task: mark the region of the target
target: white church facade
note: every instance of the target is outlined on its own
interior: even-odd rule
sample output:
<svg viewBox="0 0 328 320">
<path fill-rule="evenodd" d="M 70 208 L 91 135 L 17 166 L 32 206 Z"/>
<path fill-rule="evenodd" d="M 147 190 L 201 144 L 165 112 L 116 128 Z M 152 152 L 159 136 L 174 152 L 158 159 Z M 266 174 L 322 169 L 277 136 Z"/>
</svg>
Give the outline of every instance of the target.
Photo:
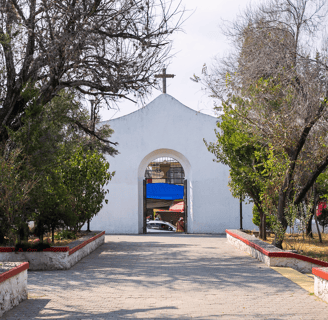
<svg viewBox="0 0 328 320">
<path fill-rule="evenodd" d="M 210 142 L 215 141 L 215 131 L 217 118 L 200 113 L 185 106 L 168 94 L 162 94 L 146 106 L 128 115 L 115 119 L 103 122 L 100 124 L 109 124 L 114 131 L 111 140 L 119 143 L 117 147 L 119 154 L 114 157 L 107 156 L 111 171 L 115 171 L 115 175 L 106 188 L 110 191 L 106 197 L 108 204 L 104 203 L 102 210 L 91 220 L 91 230 L 104 230 L 109 234 L 134 234 L 143 233 L 145 215 L 144 210 L 144 187 L 145 173 L 149 163 L 160 157 L 169 157 L 178 161 L 183 166 L 187 187 L 187 200 L 186 212 L 188 224 L 187 233 L 222 233 L 228 228 L 239 228 L 240 224 L 239 208 L 239 200 L 232 197 L 228 186 L 229 168 L 213 161 L 214 156 L 207 149 L 203 140 Z M 252 204 L 243 204 L 243 227 L 251 230 L 255 227 L 252 222 Z"/>
</svg>

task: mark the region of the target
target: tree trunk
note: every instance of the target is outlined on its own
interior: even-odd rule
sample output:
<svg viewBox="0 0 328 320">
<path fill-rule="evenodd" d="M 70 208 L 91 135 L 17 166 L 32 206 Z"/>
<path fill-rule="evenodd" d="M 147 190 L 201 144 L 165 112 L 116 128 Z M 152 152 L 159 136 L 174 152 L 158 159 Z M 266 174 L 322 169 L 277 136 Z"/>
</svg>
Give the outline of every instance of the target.
<svg viewBox="0 0 328 320">
<path fill-rule="evenodd" d="M 263 212 L 259 209 L 258 209 L 260 217 L 259 232 L 259 238 L 262 239 L 263 234 L 262 236 L 263 227 L 262 229 L 263 219 Z"/>
<path fill-rule="evenodd" d="M 307 236 L 312 238 L 313 239 L 312 225 L 313 211 L 307 223 L 306 230 L 306 234 Z"/>
<path fill-rule="evenodd" d="M 4 244 L 5 240 L 4 234 L 0 229 L 0 244 Z"/>
<path fill-rule="evenodd" d="M 52 242 L 54 245 L 54 233 L 55 229 L 53 225 L 51 229 L 52 233 Z"/>
<path fill-rule="evenodd" d="M 319 238 L 319 242 L 322 243 L 322 239 L 321 234 L 318 223 L 317 218 L 316 209 L 319 198 L 318 196 L 317 198 L 317 190 L 315 182 L 313 185 L 313 189 L 314 205 L 313 203 L 314 209 L 314 216 L 317 229 Z"/>
<path fill-rule="evenodd" d="M 263 240 L 267 240 L 266 229 L 266 216 L 263 212 L 263 216 L 262 231 L 262 238 Z"/>
<path fill-rule="evenodd" d="M 319 242 L 322 243 L 322 239 L 321 234 L 318 223 L 316 214 L 314 215 L 317 229 L 318 230 Z"/>
<path fill-rule="evenodd" d="M 278 207 L 277 218 L 278 221 L 281 225 L 282 230 L 279 230 L 279 231 L 278 235 L 276 230 L 275 235 L 275 236 L 274 240 L 272 244 L 278 248 L 282 249 L 282 245 L 284 237 L 287 227 L 288 226 L 287 221 L 284 215 L 285 204 L 286 200 L 286 196 L 285 192 L 281 191 L 279 195 Z"/>
<path fill-rule="evenodd" d="M 265 240 L 266 240 L 266 220 L 265 222 L 266 217 L 263 211 L 260 206 L 257 206 L 260 217 L 259 234 L 259 238 Z"/>
</svg>

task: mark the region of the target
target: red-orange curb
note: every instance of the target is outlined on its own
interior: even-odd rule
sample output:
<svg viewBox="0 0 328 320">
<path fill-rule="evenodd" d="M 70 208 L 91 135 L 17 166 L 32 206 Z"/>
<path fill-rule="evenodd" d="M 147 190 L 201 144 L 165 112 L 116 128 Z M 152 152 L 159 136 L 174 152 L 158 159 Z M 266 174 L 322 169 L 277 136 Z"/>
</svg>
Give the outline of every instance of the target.
<svg viewBox="0 0 328 320">
<path fill-rule="evenodd" d="M 52 247 L 45 249 L 43 249 L 43 252 L 69 252 L 69 255 L 73 254 L 73 253 L 87 245 L 89 243 L 95 240 L 101 236 L 105 234 L 105 230 L 97 235 L 83 242 L 77 246 L 71 249 L 70 250 L 68 246 L 62 247 Z M 0 247 L 0 252 L 13 252 L 15 251 L 15 247 Z M 28 250 L 29 253 L 32 250 Z"/>
<path fill-rule="evenodd" d="M 88 244 L 89 243 L 95 240 L 105 234 L 105 231 L 102 232 L 95 236 L 85 241 L 79 245 L 69 250 L 69 255 L 73 254 L 74 253 L 78 250 L 82 248 Z"/>
<path fill-rule="evenodd" d="M 15 250 L 15 248 L 13 247 L 0 247 L 0 252 L 14 252 Z"/>
<path fill-rule="evenodd" d="M 313 274 L 319 277 L 328 281 L 328 272 L 326 272 L 322 270 L 319 268 L 312 268 L 312 274 Z"/>
<path fill-rule="evenodd" d="M 65 252 L 69 251 L 69 247 L 67 246 L 65 247 L 52 247 L 44 249 L 43 248 L 43 252 Z"/>
<path fill-rule="evenodd" d="M 251 247 L 252 247 L 265 255 L 269 257 L 278 257 L 293 258 L 308 262 L 325 267 L 328 267 L 328 263 L 326 262 L 321 261 L 314 258 L 307 257 L 302 255 L 290 252 L 270 252 L 255 244 L 232 232 L 226 229 L 226 233 L 240 240 Z"/>
<path fill-rule="evenodd" d="M 29 263 L 27 262 L 23 262 L 23 263 L 16 267 L 12 268 L 12 269 L 1 274 L 0 275 L 0 283 L 1 283 L 10 278 L 29 268 Z"/>
</svg>

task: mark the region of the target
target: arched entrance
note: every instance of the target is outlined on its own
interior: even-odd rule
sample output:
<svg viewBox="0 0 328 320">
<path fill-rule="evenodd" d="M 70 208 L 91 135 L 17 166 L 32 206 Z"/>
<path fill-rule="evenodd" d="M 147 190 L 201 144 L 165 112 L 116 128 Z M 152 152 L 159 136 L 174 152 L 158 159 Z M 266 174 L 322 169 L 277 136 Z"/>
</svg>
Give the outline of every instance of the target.
<svg viewBox="0 0 328 320">
<path fill-rule="evenodd" d="M 139 233 L 146 233 L 146 216 L 155 218 L 156 210 L 164 210 L 162 220 L 170 222 L 172 219 L 175 224 L 180 215 L 184 217 L 185 225 L 185 231 L 189 233 L 192 223 L 192 201 L 191 168 L 189 161 L 180 153 L 174 150 L 168 149 L 158 149 L 145 156 L 139 165 L 138 176 L 138 191 L 139 195 L 138 218 L 138 227 Z M 183 213 L 178 214 L 174 217 L 170 212 L 170 207 L 172 212 L 174 211 L 178 212 L 177 208 L 172 208 L 171 207 L 176 204 L 174 200 L 179 200 L 184 202 L 184 208 Z M 148 198 L 147 196 L 148 189 Z"/>
<path fill-rule="evenodd" d="M 143 195 L 144 199 L 144 220 L 146 216 L 146 232 L 172 232 L 176 227 L 178 232 L 186 232 L 187 221 L 185 213 L 187 205 L 187 196 L 185 184 L 186 184 L 184 171 L 182 166 L 176 159 L 169 157 L 159 157 L 148 164 L 145 172 L 144 187 L 144 191 Z"/>
</svg>

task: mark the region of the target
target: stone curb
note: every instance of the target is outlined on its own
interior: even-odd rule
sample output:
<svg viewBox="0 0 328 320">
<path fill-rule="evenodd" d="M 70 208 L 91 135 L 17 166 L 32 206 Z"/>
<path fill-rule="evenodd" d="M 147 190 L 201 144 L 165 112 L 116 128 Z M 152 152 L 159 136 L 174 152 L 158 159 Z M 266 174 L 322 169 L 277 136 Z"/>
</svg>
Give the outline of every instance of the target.
<svg viewBox="0 0 328 320">
<path fill-rule="evenodd" d="M 319 277 L 323 279 L 328 281 L 328 268 L 314 268 L 313 267 L 312 272 L 314 275 Z"/>
<path fill-rule="evenodd" d="M 314 276 L 314 294 L 325 301 L 328 302 L 328 268 L 314 268 L 313 267 L 312 272 Z"/>
<path fill-rule="evenodd" d="M 0 274 L 0 283 L 1 283 L 10 278 L 29 268 L 29 264 L 28 262 L 24 262 L 18 266 L 13 268 L 8 271 L 4 272 L 5 273 Z"/>
<path fill-rule="evenodd" d="M 69 255 L 73 254 L 74 253 L 93 241 L 102 236 L 105 235 L 105 231 L 102 231 L 102 232 L 91 238 L 78 245 L 73 248 L 69 250 Z"/>
<path fill-rule="evenodd" d="M 45 252 L 66 252 L 70 250 L 68 246 L 64 247 L 58 246 L 53 246 L 53 247 L 45 249 L 42 250 Z M 15 252 L 15 247 L 0 247 L 0 253 L 5 252 Z M 30 249 L 32 250 L 27 250 L 26 252 L 37 252 L 36 249 Z M 19 250 L 16 252 L 24 252 Z"/>
<path fill-rule="evenodd" d="M 314 294 L 328 303 L 328 263 L 312 258 L 307 257 L 294 253 L 286 252 L 258 239 L 255 239 L 251 236 L 238 230 L 226 230 L 227 238 L 229 242 L 238 248 L 247 252 L 252 256 L 263 262 L 270 267 L 290 267 L 301 272 L 312 272 L 314 276 Z M 324 266 L 320 268 L 316 266 Z"/>
<path fill-rule="evenodd" d="M 90 238 L 82 242 L 77 241 L 77 245 L 70 249 L 68 246 L 62 247 L 54 247 L 45 249 L 41 252 L 15 252 L 7 250 L 13 248 L 0 248 L 0 261 L 20 262 L 27 261 L 29 262 L 29 270 L 66 270 L 70 268 L 85 256 L 89 254 L 102 244 L 104 243 L 105 231 L 103 231 Z"/>
<path fill-rule="evenodd" d="M 29 262 L 23 262 L 23 263 L 7 271 L 0 274 L 0 319 L 3 313 L 11 309 L 19 304 L 23 300 L 27 299 L 27 270 L 29 267 Z"/>
<path fill-rule="evenodd" d="M 265 262 L 268 266 L 291 267 L 301 272 L 312 272 L 312 267 L 322 266 L 323 267 L 328 267 L 328 263 L 319 260 L 314 258 L 310 258 L 302 255 L 290 252 L 286 252 L 267 243 L 245 233 L 238 230 L 226 230 L 227 237 L 229 242 L 235 242 L 233 241 L 229 241 L 229 236 L 239 240 L 239 241 L 244 243 L 248 248 L 247 252 L 249 252 L 253 257 L 257 258 L 261 261 Z"/>
<path fill-rule="evenodd" d="M 89 243 L 93 241 L 99 237 L 105 234 L 105 231 L 104 231 L 87 240 L 83 241 L 84 242 L 70 249 L 70 247 L 68 246 L 55 246 L 45 249 L 42 250 L 45 252 L 65 252 L 69 251 L 69 255 L 80 249 Z M 15 252 L 15 247 L 0 247 L 0 253 L 3 252 Z M 34 252 L 34 249 L 32 249 L 31 252 Z M 23 251 L 19 251 L 17 252 L 21 252 Z M 30 250 L 26 251 L 29 252 L 29 251 Z"/>
</svg>

